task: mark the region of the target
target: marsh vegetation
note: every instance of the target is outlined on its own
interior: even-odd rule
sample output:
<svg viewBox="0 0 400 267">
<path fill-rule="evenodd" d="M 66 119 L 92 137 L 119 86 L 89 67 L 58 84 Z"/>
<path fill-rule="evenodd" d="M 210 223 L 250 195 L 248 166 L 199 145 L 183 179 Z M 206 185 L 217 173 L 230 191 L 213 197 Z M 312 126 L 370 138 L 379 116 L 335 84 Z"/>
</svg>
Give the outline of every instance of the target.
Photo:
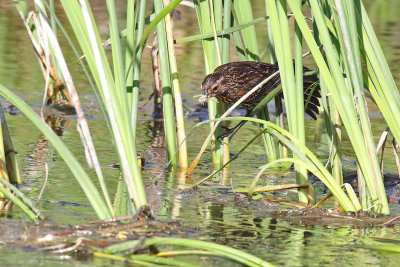
<svg viewBox="0 0 400 267">
<path fill-rule="evenodd" d="M 52 220 L 61 223 L 69 223 L 83 227 L 71 230 L 69 238 L 48 240 L 40 249 L 65 254 L 81 249 L 86 255 L 136 263 L 157 262 L 163 254 L 151 249 L 162 245 L 196 247 L 204 254 L 228 258 L 245 265 L 294 264 L 299 257 L 291 254 L 304 245 L 295 243 L 310 236 L 314 248 L 319 246 L 318 238 L 324 236 L 330 245 L 339 240 L 347 244 L 336 256 L 326 258 L 332 265 L 345 250 L 348 261 L 354 256 L 346 249 L 358 242 L 342 236 L 368 235 L 368 228 L 375 237 L 391 239 L 393 246 L 380 247 L 379 239 L 362 241 L 366 262 L 378 264 L 390 263 L 396 256 L 377 259 L 375 249 L 396 251 L 395 238 L 383 223 L 395 224 L 388 215 L 397 215 L 396 206 L 399 163 L 396 140 L 400 140 L 400 98 L 396 82 L 396 47 L 389 44 L 397 35 L 387 26 L 398 23 L 394 14 L 397 4 L 388 10 L 386 1 L 335 1 L 331 0 L 201 1 L 123 1 L 43 0 L 28 1 L 16 0 L 5 4 L 0 19 L 0 34 L 3 41 L 0 51 L 0 67 L 8 71 L 0 71 L 0 93 L 5 100 L 6 111 L 24 113 L 13 116 L 6 114 L 2 122 L 3 134 L 1 192 L 15 204 L 12 210 L 9 200 L 3 203 L 4 214 L 21 219 L 26 215 L 34 221 Z M 260 61 L 275 64 L 277 70 L 247 90 L 253 92 L 279 75 L 281 83 L 255 107 L 249 118 L 235 109 L 250 96 L 241 94 L 237 102 L 228 106 L 209 97 L 207 105 L 199 105 L 193 96 L 201 94 L 201 81 L 221 65 L 236 61 Z M 310 104 L 312 93 L 304 94 L 304 81 L 311 75 L 320 79 L 308 89 L 321 91 L 317 121 L 303 115 Z M 203 230 L 213 224 L 206 240 L 215 244 L 175 238 L 188 236 L 188 225 L 197 225 Z M 276 234 L 291 243 L 277 260 L 273 255 L 283 243 L 270 244 L 269 235 Z M 380 14 L 378 31 L 394 36 L 389 40 L 378 38 L 370 19 L 370 10 Z M 233 135 L 218 138 L 227 129 L 241 120 L 249 121 Z M 156 256 L 123 254 L 125 250 L 136 251 L 146 247 Z M 183 257 L 183 262 L 167 259 L 158 263 L 166 265 L 188 265 Z M 58 229 L 48 235 L 68 236 L 68 229 Z M 256 256 L 219 246 L 215 243 L 237 247 Z M 84 235 L 76 229 L 91 230 L 93 235 Z M 311 259 L 304 259 L 299 265 L 311 265 Z M 335 229 L 325 234 L 324 229 L 330 227 Z M 196 232 L 190 239 L 201 239 Z M 389 67 L 395 65 L 394 78 Z M 176 222 L 177 218 L 184 219 L 182 225 Z M 393 54 L 385 54 L 392 46 Z M 340 230 L 346 233 L 339 238 Z"/>
</svg>

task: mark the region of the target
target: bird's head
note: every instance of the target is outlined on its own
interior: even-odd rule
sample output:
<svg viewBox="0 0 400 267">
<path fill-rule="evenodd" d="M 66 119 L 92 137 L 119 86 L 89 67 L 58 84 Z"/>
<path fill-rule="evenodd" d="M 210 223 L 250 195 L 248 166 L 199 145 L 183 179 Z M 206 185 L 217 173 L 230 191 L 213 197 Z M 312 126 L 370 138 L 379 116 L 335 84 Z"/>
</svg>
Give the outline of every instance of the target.
<svg viewBox="0 0 400 267">
<path fill-rule="evenodd" d="M 202 90 L 204 95 L 208 98 L 210 98 L 218 94 L 218 91 L 220 83 L 223 81 L 223 75 L 219 73 L 214 73 L 206 76 L 202 83 Z"/>
</svg>

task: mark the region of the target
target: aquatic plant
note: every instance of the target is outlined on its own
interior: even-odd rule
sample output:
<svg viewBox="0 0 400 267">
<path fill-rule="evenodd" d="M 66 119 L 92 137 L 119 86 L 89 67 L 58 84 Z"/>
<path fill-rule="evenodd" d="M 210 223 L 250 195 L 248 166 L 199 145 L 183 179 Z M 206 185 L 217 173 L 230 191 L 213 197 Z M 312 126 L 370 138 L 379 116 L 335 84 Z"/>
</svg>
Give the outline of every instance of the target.
<svg viewBox="0 0 400 267">
<path fill-rule="evenodd" d="M 340 186 L 342 182 L 340 151 L 341 129 L 340 131 L 339 116 L 353 146 L 359 168 L 359 174 L 362 178 L 359 187 L 363 189 L 360 197 L 363 210 L 369 210 L 388 214 L 389 210 L 380 171 L 365 102 L 364 87 L 371 92 L 386 121 L 394 136 L 398 139 L 398 124 L 395 119 L 399 114 L 399 94 L 364 7 L 361 1 L 348 2 L 344 1 L 319 1 L 309 0 L 303 8 L 304 1 L 283 1 L 267 0 L 266 5 L 270 31 L 271 58 L 276 58 L 279 65 L 286 110 L 288 117 L 289 130 L 300 145 L 304 143 L 303 99 L 301 78 L 293 69 L 292 61 L 295 60 L 295 69 L 302 69 L 302 39 L 304 39 L 319 70 L 323 92 L 323 103 L 329 131 L 332 137 L 332 154 L 331 167 L 336 180 L 336 185 Z M 256 35 L 251 35 L 253 24 L 263 20 L 255 20 L 249 15 L 244 22 L 241 11 L 249 10 L 249 6 L 242 6 L 240 10 L 235 8 L 234 24 L 248 23 L 246 30 L 241 28 L 243 43 L 239 37 L 235 39 L 237 54 L 242 60 L 247 56 L 258 56 L 257 47 L 251 44 L 256 42 Z M 203 44 L 212 42 L 210 37 L 214 34 L 214 47 L 203 45 L 205 55 L 210 55 L 205 62 L 216 62 L 221 49 L 216 40 L 227 32 L 237 32 L 230 27 L 219 31 L 208 28 L 209 32 L 204 31 L 204 24 L 209 23 L 206 18 L 212 18 L 212 13 L 207 11 L 207 1 L 200 1 L 198 9 L 210 15 L 204 15 L 197 11 L 200 28 L 204 35 Z M 295 164 L 298 184 L 308 183 L 304 166 Z M 310 201 L 305 192 L 299 191 L 299 200 L 303 202 Z M 288 20 L 292 16 L 296 22 L 294 31 L 289 27 Z M 188 171 L 192 172 L 200 157 L 198 156 Z M 210 121 L 214 124 L 215 113 L 212 107 Z M 311 20 L 313 24 L 313 31 L 309 27 L 305 19 Z M 304 11 L 312 12 L 313 18 L 305 16 Z M 366 65 L 366 69 L 361 66 L 362 59 Z M 247 5 L 247 1 L 240 1 L 240 4 Z M 292 51 L 293 45 L 295 53 L 293 58 Z M 211 10 L 213 2 L 209 2 Z M 291 12 L 288 14 L 287 5 Z M 215 49 L 213 53 L 208 51 Z"/>
<path fill-rule="evenodd" d="M 237 56 L 243 60 L 261 60 L 254 24 L 267 20 L 270 42 L 265 48 L 269 48 L 271 61 L 279 65 L 282 87 L 277 89 L 283 92 L 290 134 L 281 129 L 284 125 L 278 120 L 280 127 L 269 123 L 269 115 L 265 106 L 271 97 L 260 105 L 256 112 L 261 120 L 252 119 L 260 125 L 269 163 L 261 169 L 288 161 L 295 163 L 297 183 L 303 185 L 308 183 L 307 170 L 313 171 L 334 193 L 345 210 L 357 210 L 361 207 L 354 201 L 352 190 L 347 186 L 347 196 L 342 189 L 340 149 L 341 130 L 338 125 L 339 117 L 356 153 L 363 195 L 360 196 L 362 209 L 388 214 L 389 211 L 365 103 L 364 86 L 368 89 L 382 113 L 393 135 L 399 140 L 400 130 L 396 118 L 400 116 L 399 94 L 361 0 L 353 2 L 325 0 L 320 1 L 266 0 L 266 17 L 253 19 L 251 1 L 226 1 L 194 1 L 194 7 L 199 25 L 200 35 L 188 36 L 174 41 L 178 43 L 202 40 L 206 74 L 211 73 L 219 65 L 229 62 L 232 52 L 230 46 L 232 40 L 235 45 Z M 126 31 L 118 28 L 114 1 L 106 0 L 109 19 L 110 39 L 105 43 L 111 45 L 111 63 L 108 59 L 102 43 L 88 1 L 60 1 L 84 55 L 84 60 L 79 60 L 83 67 L 87 66 L 93 79 L 93 87 L 103 110 L 119 157 L 121 170 L 135 211 L 147 203 L 137 159 L 136 142 L 136 127 L 142 53 L 147 37 L 156 28 L 160 53 L 160 67 L 167 149 L 170 166 L 186 170 L 187 164 L 182 106 L 179 89 L 178 70 L 174 57 L 172 29 L 169 14 L 181 1 L 175 0 L 170 3 L 154 0 L 154 12 L 146 23 L 145 14 L 146 1 L 127 1 Z M 333 176 L 325 169 L 305 146 L 304 105 L 302 79 L 303 38 L 318 68 L 323 96 L 322 102 L 328 131 L 331 137 L 332 147 L 331 167 Z M 98 163 L 94 164 L 103 192 L 102 198 L 85 173 L 63 145 L 57 144 L 56 149 L 74 171 L 100 219 L 115 215 Z M 57 28 L 67 35 L 54 13 L 54 8 L 45 1 L 36 0 L 35 5 L 41 26 L 52 47 L 51 56 L 70 90 L 71 85 L 63 61 L 55 33 Z M 221 134 L 220 121 L 224 121 L 228 113 L 223 114 L 226 107 L 209 100 L 209 109 L 212 132 L 207 140 L 212 140 L 212 156 L 215 170 L 225 170 L 229 163 L 228 137 L 221 140 L 215 138 Z M 27 114 L 33 112 L 6 88 L 2 87 L 1 93 Z M 61 143 L 46 128 L 34 114 L 29 115 L 52 142 Z M 316 198 L 303 188 L 299 188 L 299 202 L 312 203 Z M 28 16 L 23 0 L 18 0 L 16 4 L 25 20 Z M 192 173 L 200 157 L 198 156 L 187 172 Z M 96 163 L 95 151 L 92 147 L 88 152 Z M 255 187 L 258 175 L 249 189 L 249 196 Z M 293 152 L 293 158 L 287 158 L 286 148 Z M 126 38 L 126 46 L 121 45 L 120 38 Z M 313 24 L 312 31 L 306 20 L 311 20 Z M 312 19 L 304 15 L 308 11 L 312 13 Z M 289 23 L 290 19 L 294 21 L 294 30 Z M 280 112 L 279 99 L 275 108 Z"/>
</svg>

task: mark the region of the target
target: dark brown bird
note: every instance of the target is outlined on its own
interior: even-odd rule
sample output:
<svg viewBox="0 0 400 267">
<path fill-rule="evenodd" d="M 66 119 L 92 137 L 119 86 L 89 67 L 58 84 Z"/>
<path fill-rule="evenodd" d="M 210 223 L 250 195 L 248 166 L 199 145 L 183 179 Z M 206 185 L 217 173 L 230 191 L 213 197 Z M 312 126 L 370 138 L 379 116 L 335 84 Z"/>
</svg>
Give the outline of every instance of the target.
<svg viewBox="0 0 400 267">
<path fill-rule="evenodd" d="M 258 84 L 274 73 L 279 69 L 277 65 L 261 62 L 241 61 L 243 62 L 234 62 L 222 65 L 216 68 L 214 73 L 207 75 L 202 84 L 202 92 L 208 97 L 216 97 L 218 101 L 232 105 L 244 95 Z M 313 85 L 318 82 L 318 78 L 315 74 L 308 76 L 304 76 L 304 98 L 306 103 L 310 92 L 312 92 L 305 110 L 306 115 L 307 114 L 315 120 L 318 113 L 320 90 L 319 85 L 312 91 Z M 257 105 L 261 101 L 275 88 L 281 84 L 281 80 L 278 74 L 250 96 L 237 107 L 247 110 L 247 117 L 251 112 Z M 305 66 L 302 71 L 309 71 Z M 233 131 L 229 131 L 225 136 L 229 135 Z M 283 96 L 282 92 L 277 96 Z"/>
</svg>

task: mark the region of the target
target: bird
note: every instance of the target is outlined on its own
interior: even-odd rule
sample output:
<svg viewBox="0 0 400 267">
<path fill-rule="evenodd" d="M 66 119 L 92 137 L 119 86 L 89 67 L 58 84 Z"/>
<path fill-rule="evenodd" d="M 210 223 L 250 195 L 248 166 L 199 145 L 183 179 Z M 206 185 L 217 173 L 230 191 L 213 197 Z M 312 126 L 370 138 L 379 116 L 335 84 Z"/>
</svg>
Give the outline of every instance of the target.
<svg viewBox="0 0 400 267">
<path fill-rule="evenodd" d="M 204 96 L 208 99 L 214 96 L 220 102 L 225 103 L 231 106 L 247 93 L 261 82 L 279 70 L 278 65 L 263 62 L 243 61 L 233 62 L 221 65 L 215 69 L 213 73 L 206 76 L 202 83 L 202 89 Z M 315 120 L 319 112 L 318 108 L 320 105 L 318 98 L 321 98 L 319 84 L 317 75 L 308 75 L 303 78 L 304 95 L 305 103 L 305 113 Z M 246 116 L 249 116 L 254 108 L 274 89 L 281 84 L 280 74 L 278 74 L 257 90 L 237 107 L 247 111 Z M 244 124 L 243 121 L 235 127 L 230 129 L 217 138 L 225 137 L 231 134 L 237 128 Z M 303 67 L 303 72 L 311 71 L 307 68 Z M 276 97 L 284 97 L 281 91 Z"/>
</svg>

